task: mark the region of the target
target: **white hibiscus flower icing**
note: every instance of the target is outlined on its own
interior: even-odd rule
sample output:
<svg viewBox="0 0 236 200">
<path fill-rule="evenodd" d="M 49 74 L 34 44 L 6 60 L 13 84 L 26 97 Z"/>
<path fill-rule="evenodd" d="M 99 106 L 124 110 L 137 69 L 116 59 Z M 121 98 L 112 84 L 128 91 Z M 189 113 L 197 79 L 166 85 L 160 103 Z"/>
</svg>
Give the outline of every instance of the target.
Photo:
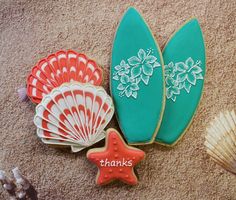
<svg viewBox="0 0 236 200">
<path fill-rule="evenodd" d="M 203 78 L 201 66 L 201 61 L 197 60 L 196 62 L 190 57 L 184 62 L 179 62 L 175 63 L 171 62 L 167 65 L 164 66 L 165 70 L 166 93 L 166 95 L 167 99 L 171 99 L 172 101 L 176 101 L 176 100 L 177 95 L 181 95 L 180 94 L 183 89 L 188 93 L 190 93 L 191 89 L 191 87 L 196 85 L 197 84 L 197 80 L 202 80 Z"/>
<path fill-rule="evenodd" d="M 120 64 L 116 66 L 115 67 L 115 71 L 116 70 L 113 75 L 113 79 L 118 81 L 120 82 L 117 88 L 120 91 L 119 96 L 121 97 L 125 96 L 129 98 L 130 97 L 132 97 L 136 99 L 138 96 L 139 87 L 139 83 L 142 82 L 146 85 L 148 85 L 149 81 L 149 80 L 153 74 L 155 68 L 161 66 L 156 57 L 151 54 L 153 54 L 153 50 L 151 49 L 147 49 L 147 51 L 140 49 L 137 54 L 137 56 L 133 56 L 128 59 L 127 58 L 127 63 L 125 60 L 121 60 Z"/>
</svg>

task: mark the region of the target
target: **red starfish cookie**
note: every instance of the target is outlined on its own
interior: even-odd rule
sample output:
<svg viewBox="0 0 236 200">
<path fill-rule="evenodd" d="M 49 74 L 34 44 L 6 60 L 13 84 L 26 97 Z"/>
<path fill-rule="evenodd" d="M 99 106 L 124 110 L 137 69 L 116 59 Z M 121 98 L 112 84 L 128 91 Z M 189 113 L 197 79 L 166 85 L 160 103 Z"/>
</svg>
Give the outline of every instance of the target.
<svg viewBox="0 0 236 200">
<path fill-rule="evenodd" d="M 101 148 L 97 148 L 89 150 L 87 154 L 87 158 L 92 162 L 96 164 L 99 169 L 96 180 L 97 184 L 101 185 L 106 184 L 116 179 L 118 179 L 128 184 L 133 185 L 137 184 L 138 181 L 133 169 L 134 166 L 138 163 L 144 158 L 145 154 L 144 152 L 138 149 L 133 147 L 129 147 L 124 141 L 118 132 L 114 129 L 108 129 L 106 137 L 106 143 L 105 147 Z"/>
</svg>

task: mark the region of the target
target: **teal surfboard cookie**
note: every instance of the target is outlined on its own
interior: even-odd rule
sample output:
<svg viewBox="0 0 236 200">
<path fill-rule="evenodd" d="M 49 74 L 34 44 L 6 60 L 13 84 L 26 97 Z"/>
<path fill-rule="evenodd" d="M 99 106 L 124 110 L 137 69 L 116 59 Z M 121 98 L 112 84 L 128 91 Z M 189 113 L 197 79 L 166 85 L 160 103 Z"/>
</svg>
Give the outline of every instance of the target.
<svg viewBox="0 0 236 200">
<path fill-rule="evenodd" d="M 192 19 L 180 28 L 172 37 L 166 45 L 163 51 L 163 57 L 165 65 L 164 67 L 165 71 L 166 95 L 166 105 L 161 125 L 156 138 L 156 142 L 166 145 L 174 146 L 183 135 L 191 122 L 198 105 L 200 101 L 203 89 L 205 72 L 206 66 L 205 49 L 203 37 L 198 21 L 196 19 Z"/>
<path fill-rule="evenodd" d="M 165 101 L 164 77 L 162 56 L 158 46 L 155 41 L 151 32 L 141 15 L 133 8 L 129 8 L 123 17 L 119 25 L 115 36 L 112 53 L 112 57 L 110 77 L 110 83 L 111 93 L 114 101 L 116 114 L 121 130 L 129 144 L 146 144 L 154 142 L 162 118 Z"/>
</svg>

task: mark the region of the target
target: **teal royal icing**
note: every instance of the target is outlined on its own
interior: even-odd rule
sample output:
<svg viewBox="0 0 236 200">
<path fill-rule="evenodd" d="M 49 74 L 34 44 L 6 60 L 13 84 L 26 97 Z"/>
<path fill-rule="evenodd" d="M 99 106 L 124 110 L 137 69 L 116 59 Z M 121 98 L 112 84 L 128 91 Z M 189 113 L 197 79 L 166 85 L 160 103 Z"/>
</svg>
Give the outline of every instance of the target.
<svg viewBox="0 0 236 200">
<path fill-rule="evenodd" d="M 199 103 L 202 94 L 205 72 L 205 49 L 204 42 L 200 26 L 196 19 L 193 19 L 188 22 L 178 31 L 177 31 L 169 41 L 163 51 L 163 57 L 165 65 L 164 68 L 165 72 L 166 94 L 166 105 L 161 125 L 156 138 L 156 142 L 168 145 L 174 145 L 183 134 L 190 123 Z"/>
<path fill-rule="evenodd" d="M 138 12 L 133 8 L 129 8 L 123 17 L 117 30 L 114 41 L 112 53 L 111 72 L 110 77 L 111 91 L 115 106 L 116 113 L 120 127 L 126 139 L 129 144 L 150 143 L 154 141 L 162 118 L 165 99 L 164 90 L 163 64 L 159 48 L 156 43 L 150 30 L 145 22 Z"/>
</svg>

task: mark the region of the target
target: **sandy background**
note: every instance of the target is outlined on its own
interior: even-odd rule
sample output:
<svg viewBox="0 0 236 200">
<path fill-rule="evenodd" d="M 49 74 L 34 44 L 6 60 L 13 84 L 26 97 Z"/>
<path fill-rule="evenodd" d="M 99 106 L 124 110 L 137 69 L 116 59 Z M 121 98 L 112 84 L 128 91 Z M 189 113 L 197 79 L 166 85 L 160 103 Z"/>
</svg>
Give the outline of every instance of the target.
<svg viewBox="0 0 236 200">
<path fill-rule="evenodd" d="M 0 0 L 0 127 L 0 169 L 10 172 L 13 167 L 18 166 L 31 181 L 38 190 L 40 199 L 55 200 L 74 199 L 147 199 L 166 199 L 177 200 L 181 199 L 222 200 L 236 200 L 236 178 L 213 163 L 206 154 L 203 145 L 206 125 L 220 110 L 236 108 L 236 11 L 236 0 L 186 0 L 108 1 L 51 1 L 32 1 Z M 107 83 L 112 43 L 114 34 L 118 23 L 123 13 L 131 4 L 141 12 L 151 28 L 162 49 L 169 37 L 179 26 L 191 17 L 196 16 L 199 20 L 204 33 L 207 50 L 207 73 L 203 98 L 199 108 L 191 126 L 184 138 L 175 148 L 170 149 L 156 145 L 140 146 L 147 154 L 146 160 L 136 167 L 140 180 L 139 186 L 131 187 L 118 182 L 102 188 L 95 185 L 96 167 L 88 162 L 85 156 L 86 151 L 76 154 L 51 148 L 41 143 L 35 134 L 35 128 L 32 121 L 34 114 L 34 106 L 30 103 L 20 103 L 16 94 L 16 89 L 25 84 L 26 77 L 32 66 L 41 58 L 60 49 L 72 49 L 82 51 L 99 62 L 106 70 L 106 82 L 104 86 L 108 89 Z M 6 194 L 0 187 L 0 199 L 8 199 Z M 97 145 L 102 146 L 103 142 Z"/>
</svg>

